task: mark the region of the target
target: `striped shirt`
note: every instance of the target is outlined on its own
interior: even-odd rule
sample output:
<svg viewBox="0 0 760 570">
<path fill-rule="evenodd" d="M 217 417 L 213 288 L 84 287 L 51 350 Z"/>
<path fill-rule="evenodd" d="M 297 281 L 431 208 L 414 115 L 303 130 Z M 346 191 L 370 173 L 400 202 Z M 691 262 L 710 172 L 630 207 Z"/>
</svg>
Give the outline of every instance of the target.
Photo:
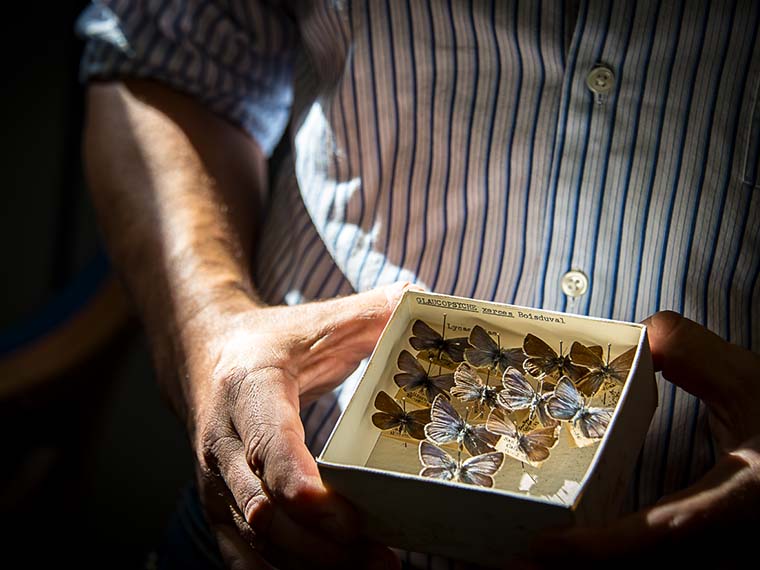
<svg viewBox="0 0 760 570">
<path fill-rule="evenodd" d="M 246 130 L 270 154 L 286 130 L 293 147 L 270 192 L 269 212 L 257 254 L 254 280 L 271 303 L 296 303 L 363 290 L 405 278 L 438 292 L 636 322 L 659 310 L 675 309 L 733 342 L 760 352 L 760 108 L 757 101 L 760 82 L 760 3 L 749 1 L 641 1 L 369 0 L 258 1 L 254 0 L 115 0 L 96 3 L 79 21 L 89 40 L 82 67 L 83 77 L 143 76 L 158 79 L 192 95 Z M 705 407 L 696 398 L 658 378 L 660 402 L 633 478 L 629 508 L 645 505 L 697 479 L 715 461 Z M 352 382 L 302 412 L 310 447 L 318 453 L 351 390 Z M 573 268 L 588 275 L 588 291 L 574 299 L 562 292 L 562 277 Z M 589 76 L 598 66 L 609 72 L 605 95 L 589 87 Z"/>
</svg>

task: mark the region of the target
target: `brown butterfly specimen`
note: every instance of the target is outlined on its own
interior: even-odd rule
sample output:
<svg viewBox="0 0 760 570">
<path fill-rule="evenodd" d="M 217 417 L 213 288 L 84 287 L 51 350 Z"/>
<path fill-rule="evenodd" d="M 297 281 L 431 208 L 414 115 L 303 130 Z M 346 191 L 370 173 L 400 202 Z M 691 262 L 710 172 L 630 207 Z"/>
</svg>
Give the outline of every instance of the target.
<svg viewBox="0 0 760 570">
<path fill-rule="evenodd" d="M 464 447 L 473 456 L 494 451 L 493 446 L 499 438 L 485 429 L 484 425 L 472 425 L 467 422 L 467 418 L 462 418 L 449 401 L 441 394 L 434 399 L 431 409 L 431 421 L 424 428 L 425 434 L 429 440 L 440 445 L 451 443 L 456 443 L 460 449 Z"/>
<path fill-rule="evenodd" d="M 555 380 L 565 375 L 575 382 L 586 373 L 587 369 L 573 363 L 568 355 L 562 355 L 562 345 L 560 341 L 560 355 L 556 352 L 545 342 L 538 337 L 530 333 L 524 338 L 523 349 L 524 353 L 527 357 L 523 363 L 524 369 L 536 378 L 547 376 L 546 380 Z"/>
<path fill-rule="evenodd" d="M 414 323 L 412 329 L 413 336 L 409 340 L 412 347 L 418 351 L 430 351 L 439 357 L 442 353 L 446 355 L 455 363 L 464 361 L 464 351 L 468 345 L 467 337 L 463 337 L 446 339 L 440 334 L 423 321 L 418 319 Z M 445 335 L 445 315 L 444 318 L 444 326 L 443 330 Z"/>
<path fill-rule="evenodd" d="M 399 434 L 407 434 L 412 438 L 418 440 L 425 439 L 424 426 L 430 422 L 430 410 L 429 408 L 407 412 L 389 395 L 385 391 L 380 391 L 377 395 L 374 404 L 376 409 L 380 410 L 372 415 L 372 421 L 374 425 L 383 431 L 397 429 Z"/>
<path fill-rule="evenodd" d="M 504 454 L 500 452 L 491 452 L 475 456 L 461 462 L 461 457 L 456 460 L 444 450 L 427 441 L 421 441 L 419 449 L 419 458 L 423 468 L 418 475 L 446 481 L 460 482 L 490 488 L 494 485 L 493 475 L 498 472 L 503 463 Z"/>
<path fill-rule="evenodd" d="M 474 403 L 479 413 L 484 407 L 493 408 L 497 406 L 497 396 L 499 392 L 499 388 L 495 386 L 491 386 L 484 382 L 475 369 L 467 363 L 463 361 L 454 373 L 454 379 L 455 385 L 450 392 L 451 396 L 456 398 L 466 403 Z"/>
<path fill-rule="evenodd" d="M 502 348 L 489 334 L 483 327 L 477 325 L 471 330 L 468 341 L 471 347 L 466 349 L 464 353 L 465 359 L 471 364 L 477 368 L 487 367 L 493 370 L 497 370 L 502 374 L 509 366 L 522 370 L 524 355 L 522 349 L 518 348 Z"/>
<path fill-rule="evenodd" d="M 610 361 L 610 345 L 608 345 L 608 352 L 606 362 L 601 356 L 591 349 L 575 341 L 570 349 L 570 356 L 573 363 L 588 368 L 589 372 L 579 379 L 577 386 L 580 391 L 588 396 L 593 395 L 605 381 L 611 381 L 620 384 L 624 384 L 633 362 L 636 352 L 636 347 L 632 348 Z"/>
<path fill-rule="evenodd" d="M 426 395 L 428 402 L 432 402 L 438 394 L 448 397 L 448 391 L 454 386 L 454 379 L 452 373 L 434 376 L 429 375 L 430 365 L 427 371 L 414 356 L 408 350 L 402 350 L 397 361 L 398 367 L 402 372 L 395 375 L 394 380 L 397 385 L 402 388 L 408 393 L 419 391 L 424 391 Z"/>
<path fill-rule="evenodd" d="M 490 432 L 507 439 L 507 443 L 504 447 L 506 454 L 510 455 L 509 449 L 516 449 L 515 458 L 522 461 L 521 453 L 531 462 L 538 463 L 546 460 L 549 456 L 549 451 L 558 441 L 557 427 L 544 427 L 533 430 L 527 433 L 522 433 L 510 419 L 495 411 L 492 411 L 485 426 Z"/>
</svg>

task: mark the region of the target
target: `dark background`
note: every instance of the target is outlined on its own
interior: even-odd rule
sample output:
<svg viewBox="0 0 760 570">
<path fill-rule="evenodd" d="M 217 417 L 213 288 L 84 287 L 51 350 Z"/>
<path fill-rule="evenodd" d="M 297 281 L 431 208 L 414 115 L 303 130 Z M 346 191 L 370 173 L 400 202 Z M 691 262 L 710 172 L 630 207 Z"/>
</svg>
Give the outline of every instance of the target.
<svg viewBox="0 0 760 570">
<path fill-rule="evenodd" d="M 158 545 L 180 489 L 192 476 L 192 465 L 184 433 L 161 399 L 153 378 L 143 335 L 119 293 L 103 296 L 105 290 L 114 291 L 114 280 L 101 248 L 82 173 L 80 151 L 84 93 L 77 76 L 83 42 L 74 36 L 74 23 L 86 1 L 18 3 L 13 11 L 5 9 L 0 30 L 2 69 L 0 160 L 4 180 L 0 198 L 0 248 L 2 263 L 0 306 L 0 426 L 3 444 L 0 462 L 0 524 L 3 529 L 1 567 L 37 568 L 72 563 L 79 568 L 143 568 Z M 100 299 L 100 310 L 112 324 L 102 331 L 90 326 L 70 333 L 68 326 Z M 74 346 L 88 346 L 77 358 L 57 360 L 39 348 L 56 332 L 64 336 L 63 354 L 75 354 Z M 31 378 L 21 377 L 7 366 L 21 355 L 50 369 Z"/>
</svg>

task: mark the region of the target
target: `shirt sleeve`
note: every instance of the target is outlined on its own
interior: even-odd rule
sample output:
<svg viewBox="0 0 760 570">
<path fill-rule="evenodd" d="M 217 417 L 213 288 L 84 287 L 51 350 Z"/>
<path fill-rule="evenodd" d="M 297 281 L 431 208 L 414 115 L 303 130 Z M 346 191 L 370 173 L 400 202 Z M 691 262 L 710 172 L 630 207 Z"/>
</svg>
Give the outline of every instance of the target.
<svg viewBox="0 0 760 570">
<path fill-rule="evenodd" d="M 106 79 L 127 76 L 156 79 L 197 98 L 206 106 L 246 130 L 269 157 L 282 135 L 288 122 L 293 96 L 293 58 L 298 41 L 296 24 L 273 0 L 101 0 L 92 3 L 79 17 L 76 30 L 87 42 L 80 69 L 82 82 L 94 78 Z"/>
</svg>

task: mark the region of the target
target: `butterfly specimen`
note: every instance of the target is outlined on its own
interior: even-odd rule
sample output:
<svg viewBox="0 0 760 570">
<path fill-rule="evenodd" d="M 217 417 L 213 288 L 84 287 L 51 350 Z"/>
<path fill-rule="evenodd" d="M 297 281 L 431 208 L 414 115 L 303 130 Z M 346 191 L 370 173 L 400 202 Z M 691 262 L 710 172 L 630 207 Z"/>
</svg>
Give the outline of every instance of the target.
<svg viewBox="0 0 760 570">
<path fill-rule="evenodd" d="M 503 373 L 507 368 L 511 366 L 522 370 L 524 355 L 522 349 L 518 348 L 502 348 L 493 339 L 483 327 L 476 325 L 472 329 L 468 338 L 471 348 L 467 348 L 464 352 L 464 357 L 469 363 L 478 368 L 487 367 Z"/>
<path fill-rule="evenodd" d="M 372 421 L 375 426 L 382 430 L 388 430 L 397 429 L 399 434 L 405 433 L 414 439 L 421 440 L 425 438 L 424 426 L 430 422 L 430 409 L 424 409 L 407 412 L 389 395 L 385 391 L 380 391 L 377 395 L 374 404 L 376 409 L 380 410 L 372 415 Z"/>
<path fill-rule="evenodd" d="M 440 445 L 451 443 L 456 443 L 461 450 L 463 445 L 472 456 L 479 455 L 493 451 L 493 446 L 499 438 L 485 429 L 485 425 L 474 426 L 466 422 L 466 418 L 462 418 L 449 401 L 443 395 L 438 395 L 432 403 L 431 412 L 431 421 L 425 426 L 424 431 L 428 439 Z"/>
<path fill-rule="evenodd" d="M 566 376 L 575 381 L 587 372 L 586 368 L 573 364 L 568 356 L 562 355 L 562 345 L 560 341 L 560 352 L 559 356 L 545 341 L 530 333 L 524 338 L 523 349 L 524 353 L 527 357 L 523 364 L 525 370 L 535 377 L 547 376 L 550 380 Z"/>
<path fill-rule="evenodd" d="M 526 460 L 532 463 L 539 463 L 549 458 L 549 451 L 556 443 L 558 438 L 557 427 L 544 427 L 533 430 L 527 433 L 521 433 L 513 422 L 496 411 L 492 411 L 487 421 L 486 426 L 488 430 L 502 438 L 497 445 L 504 453 L 522 461 Z"/>
<path fill-rule="evenodd" d="M 552 396 L 547 399 L 546 406 L 547 413 L 556 420 L 572 422 L 573 426 L 579 429 L 583 436 L 590 439 L 597 439 L 603 436 L 612 417 L 613 410 L 609 408 L 603 408 L 587 407 L 584 397 L 569 378 L 564 377 L 559 380 Z"/>
<path fill-rule="evenodd" d="M 552 426 L 556 424 L 555 420 L 546 414 L 546 401 L 549 396 L 542 393 L 543 382 L 539 380 L 539 385 L 536 389 L 520 371 L 514 368 L 508 368 L 502 378 L 503 389 L 497 396 L 498 404 L 509 412 L 528 409 L 530 418 L 537 413 L 540 421 L 545 426 Z"/>
<path fill-rule="evenodd" d="M 468 342 L 466 337 L 446 339 L 440 334 L 423 321 L 418 319 L 414 323 L 412 329 L 413 335 L 409 341 L 412 347 L 418 351 L 430 351 L 439 359 L 442 353 L 446 355 L 455 363 L 464 361 L 464 350 L 468 347 Z M 445 336 L 446 316 L 444 315 L 443 332 Z"/>
<path fill-rule="evenodd" d="M 430 365 L 427 371 L 413 355 L 408 350 L 402 350 L 397 361 L 398 367 L 402 372 L 395 375 L 394 380 L 397 385 L 402 388 L 408 393 L 424 390 L 427 398 L 428 402 L 432 402 L 437 395 L 446 395 L 448 390 L 450 390 L 454 384 L 453 374 L 450 373 L 441 375 L 433 376 L 429 375 Z"/>
<path fill-rule="evenodd" d="M 497 396 L 499 392 L 499 388 L 485 384 L 475 368 L 463 361 L 454 373 L 454 379 L 455 385 L 450 392 L 451 396 L 455 397 L 464 402 L 470 402 L 475 403 L 478 412 L 485 407 L 493 408 L 497 406 Z"/>
<path fill-rule="evenodd" d="M 621 384 L 625 382 L 633 362 L 636 352 L 636 347 L 631 348 L 610 362 L 610 344 L 608 350 L 606 363 L 601 355 L 575 341 L 570 349 L 570 357 L 574 363 L 586 367 L 590 371 L 578 380 L 578 389 L 587 396 L 594 394 L 604 382 L 608 380 Z"/>
<path fill-rule="evenodd" d="M 427 441 L 421 441 L 419 448 L 419 457 L 423 467 L 418 475 L 448 481 L 461 482 L 490 488 L 494 485 L 493 475 L 498 472 L 502 465 L 505 456 L 500 452 L 491 452 L 475 456 L 461 462 L 461 457 L 456 460 L 444 450 Z"/>
</svg>

